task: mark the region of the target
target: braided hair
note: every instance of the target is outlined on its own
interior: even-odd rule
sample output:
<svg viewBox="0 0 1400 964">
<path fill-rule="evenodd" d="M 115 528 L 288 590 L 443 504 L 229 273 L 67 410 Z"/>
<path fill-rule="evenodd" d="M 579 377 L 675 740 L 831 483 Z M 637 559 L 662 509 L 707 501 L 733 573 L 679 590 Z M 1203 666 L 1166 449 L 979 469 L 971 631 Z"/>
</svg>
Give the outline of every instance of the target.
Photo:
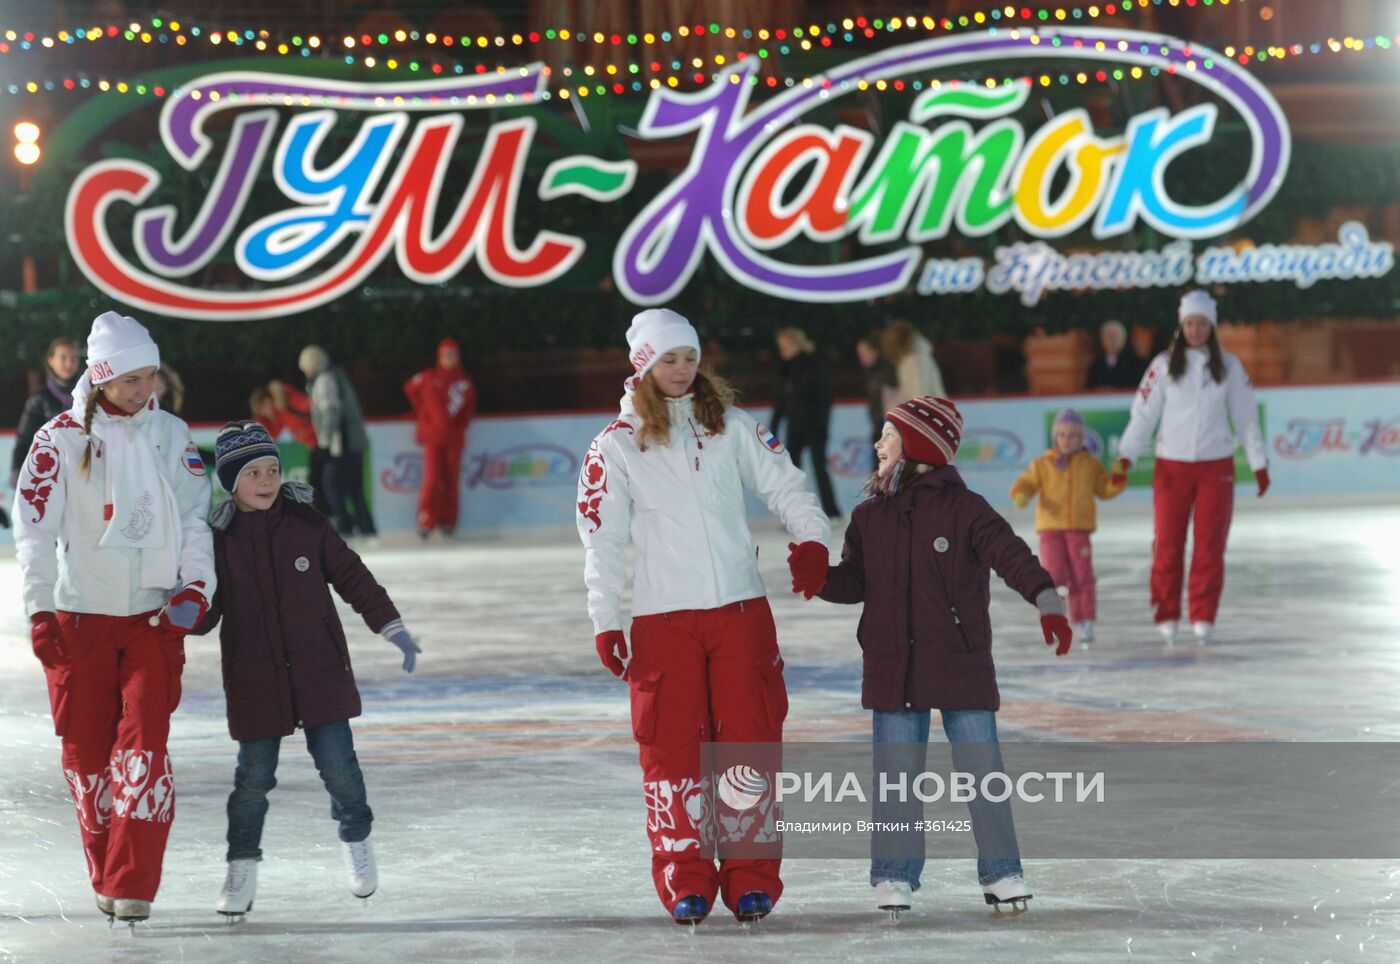
<svg viewBox="0 0 1400 964">
<path fill-rule="evenodd" d="M 80 464 L 80 470 L 84 476 L 89 475 L 91 463 L 93 444 L 91 434 L 91 428 L 97 406 L 99 402 L 100 387 L 93 386 L 85 402 L 82 430 L 87 439 L 86 446 Z"/>
</svg>

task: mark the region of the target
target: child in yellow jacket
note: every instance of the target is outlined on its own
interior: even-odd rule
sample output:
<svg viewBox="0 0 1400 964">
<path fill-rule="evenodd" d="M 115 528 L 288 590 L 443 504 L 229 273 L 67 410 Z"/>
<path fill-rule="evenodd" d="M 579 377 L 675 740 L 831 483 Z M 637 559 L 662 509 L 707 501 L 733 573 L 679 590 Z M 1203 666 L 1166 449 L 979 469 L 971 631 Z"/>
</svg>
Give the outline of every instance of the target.
<svg viewBox="0 0 1400 964">
<path fill-rule="evenodd" d="M 1085 421 L 1074 409 L 1065 409 L 1056 417 L 1052 430 L 1054 447 L 1032 462 L 1012 487 L 1011 496 L 1017 507 L 1024 507 L 1035 494 L 1041 494 L 1036 514 L 1036 528 L 1040 537 L 1040 560 L 1059 586 L 1067 586 L 1070 618 L 1083 642 L 1092 641 L 1096 607 L 1096 584 L 1093 569 L 1090 535 L 1096 528 L 1096 498 L 1111 499 L 1123 491 L 1127 481 L 1114 485 L 1110 472 L 1084 447 Z"/>
</svg>

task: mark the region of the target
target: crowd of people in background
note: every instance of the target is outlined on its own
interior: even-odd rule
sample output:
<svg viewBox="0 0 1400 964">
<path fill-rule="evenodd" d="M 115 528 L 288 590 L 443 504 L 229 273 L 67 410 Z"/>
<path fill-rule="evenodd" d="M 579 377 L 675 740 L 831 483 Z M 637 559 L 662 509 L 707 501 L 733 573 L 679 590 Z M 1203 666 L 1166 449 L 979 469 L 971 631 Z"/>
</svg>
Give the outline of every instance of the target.
<svg viewBox="0 0 1400 964">
<path fill-rule="evenodd" d="M 275 441 L 285 435 L 307 450 L 306 477 L 315 509 L 331 519 L 343 538 L 360 537 L 372 544 L 377 538 L 377 529 L 365 490 L 365 456 L 369 439 L 358 395 L 347 373 L 319 346 L 309 345 L 301 352 L 297 363 L 306 380 L 306 391 L 276 379 L 255 387 L 249 396 L 249 413 Z M 457 483 L 468 427 L 476 413 L 476 388 L 462 368 L 459 343 L 448 337 L 438 347 L 436 365 L 413 376 L 403 388 L 417 423 L 415 439 L 424 448 L 419 517 L 419 534 L 426 539 L 434 530 L 449 540 L 454 535 L 459 513 Z M 72 337 L 57 337 L 46 348 L 42 386 L 27 399 L 18 419 L 8 481 L 12 493 L 36 432 L 74 404 L 73 390 L 80 376 L 82 346 Z M 177 370 L 164 362 L 152 373 L 152 397 L 157 408 L 177 416 L 183 411 L 187 388 Z M 212 446 L 195 449 L 205 465 L 213 465 L 217 456 Z M 0 509 L 0 525 L 9 526 L 9 514 Z"/>
</svg>

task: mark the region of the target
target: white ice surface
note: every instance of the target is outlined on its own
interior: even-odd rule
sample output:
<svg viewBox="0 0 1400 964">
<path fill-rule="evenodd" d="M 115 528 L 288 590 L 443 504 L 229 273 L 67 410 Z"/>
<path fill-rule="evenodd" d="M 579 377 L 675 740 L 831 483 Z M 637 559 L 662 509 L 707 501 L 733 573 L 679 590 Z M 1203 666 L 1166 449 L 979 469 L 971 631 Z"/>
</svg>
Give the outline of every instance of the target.
<svg viewBox="0 0 1400 964">
<path fill-rule="evenodd" d="M 327 799 L 298 736 L 287 740 L 267 825 L 256 909 L 244 924 L 229 928 L 212 912 L 224 869 L 224 807 L 236 753 L 225 727 L 215 639 L 189 642 L 184 699 L 171 733 L 179 802 L 154 917 L 131 933 L 110 929 L 93 907 L 38 662 L 31 657 L 12 556 L 0 563 L 0 961 L 348 961 L 547 960 L 1400 961 L 1400 861 L 1025 860 L 1036 897 L 1026 915 L 997 920 L 981 901 L 971 860 L 930 860 L 913 912 L 892 928 L 875 913 L 864 861 L 790 860 L 784 864 L 785 894 L 773 916 L 748 932 L 721 911 L 690 936 L 668 921 L 653 892 L 625 688 L 597 665 L 584 609 L 580 546 L 564 532 L 555 538 L 370 549 L 365 557 L 425 646 L 416 675 L 401 674 L 397 652 L 344 612 L 366 711 L 354 728 L 374 815 L 382 888 L 366 903 L 348 895 Z M 1034 611 L 994 581 L 993 621 L 1004 706 L 999 718 L 1003 740 L 1400 740 L 1400 507 L 1290 505 L 1241 497 L 1232 534 L 1219 634 L 1208 647 L 1164 650 L 1149 621 L 1146 587 L 1151 529 L 1145 507 L 1108 506 L 1094 544 L 1100 588 L 1099 641 L 1056 661 L 1040 641 Z M 785 535 L 760 525 L 761 556 L 785 654 L 791 702 L 787 739 L 866 739 L 870 721 L 860 709 L 854 608 L 802 602 L 787 592 Z M 1028 512 L 1014 517 L 1034 545 Z"/>
</svg>

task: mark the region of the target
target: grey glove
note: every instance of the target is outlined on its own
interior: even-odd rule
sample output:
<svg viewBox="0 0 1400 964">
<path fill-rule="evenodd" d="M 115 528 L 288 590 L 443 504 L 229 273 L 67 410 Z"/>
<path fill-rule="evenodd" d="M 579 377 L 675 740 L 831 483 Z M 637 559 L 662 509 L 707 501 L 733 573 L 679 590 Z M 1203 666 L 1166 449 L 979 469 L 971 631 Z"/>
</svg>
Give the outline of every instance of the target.
<svg viewBox="0 0 1400 964">
<path fill-rule="evenodd" d="M 1052 587 L 1041 591 L 1036 597 L 1035 604 L 1041 616 L 1054 615 L 1067 616 L 1067 611 L 1065 603 L 1056 589 Z"/>
<path fill-rule="evenodd" d="M 416 663 L 416 655 L 422 652 L 421 647 L 407 630 L 401 620 L 394 620 L 379 631 L 380 635 L 398 648 L 404 655 L 402 667 L 405 672 L 413 673 Z"/>
</svg>

